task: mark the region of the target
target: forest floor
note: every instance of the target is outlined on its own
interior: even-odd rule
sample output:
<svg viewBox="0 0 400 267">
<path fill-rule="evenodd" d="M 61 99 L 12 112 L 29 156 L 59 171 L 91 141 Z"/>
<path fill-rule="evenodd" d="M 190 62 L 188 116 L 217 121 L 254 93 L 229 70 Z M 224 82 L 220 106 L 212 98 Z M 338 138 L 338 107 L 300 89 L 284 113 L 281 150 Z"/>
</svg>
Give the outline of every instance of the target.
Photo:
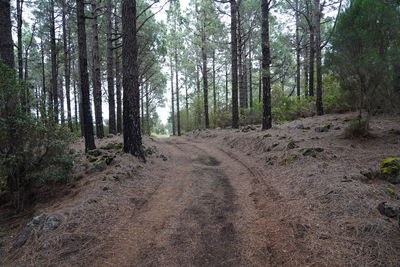
<svg viewBox="0 0 400 267">
<path fill-rule="evenodd" d="M 400 232 L 397 220 L 383 217 L 376 208 L 380 202 L 387 201 L 399 206 L 400 186 L 376 179 L 368 180 L 359 172 L 379 168 L 379 162 L 389 156 L 400 156 L 400 117 L 375 117 L 371 124 L 373 137 L 351 140 L 343 138 L 343 130 L 348 120 L 357 116 L 351 113 L 308 118 L 276 126 L 264 132 L 257 126 L 244 127 L 240 130 L 224 129 L 194 131 L 181 137 L 159 138 L 144 138 L 148 161 L 145 165 L 132 156 L 116 152 L 122 138 L 118 136 L 97 141 L 101 157 L 116 156 L 107 166 L 89 162 L 82 150 L 82 140 L 74 145 L 77 154 L 76 181 L 68 188 L 49 193 L 48 199 L 36 205 L 34 211 L 15 217 L 0 220 L 0 265 L 11 266 L 318 266 L 400 266 Z M 16 246 L 16 242 L 27 229 L 31 229 L 25 243 Z M 330 129 L 325 132 L 318 132 L 314 129 L 330 123 Z M 34 222 L 33 217 L 45 213 Z"/>
</svg>

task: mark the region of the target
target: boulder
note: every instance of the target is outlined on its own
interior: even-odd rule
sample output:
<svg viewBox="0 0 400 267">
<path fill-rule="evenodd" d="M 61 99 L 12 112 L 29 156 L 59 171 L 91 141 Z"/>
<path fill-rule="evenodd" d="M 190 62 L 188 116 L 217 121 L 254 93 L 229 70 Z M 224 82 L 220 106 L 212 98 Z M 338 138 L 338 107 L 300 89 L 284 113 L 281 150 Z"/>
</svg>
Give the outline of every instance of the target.
<svg viewBox="0 0 400 267">
<path fill-rule="evenodd" d="M 45 221 L 41 231 L 40 230 L 40 234 L 42 234 L 51 231 L 55 229 L 61 224 L 62 220 L 63 219 L 59 216 L 57 215 L 51 215 L 47 217 L 46 221 Z"/>
<path fill-rule="evenodd" d="M 107 165 L 106 161 L 101 161 L 94 164 L 94 166 L 88 170 L 88 173 L 92 173 L 101 172 L 105 171 L 107 167 Z"/>
<path fill-rule="evenodd" d="M 381 171 L 382 178 L 388 181 L 393 184 L 400 184 L 400 157 L 395 158 L 390 157 L 380 162 L 380 173 Z"/>
<path fill-rule="evenodd" d="M 16 243 L 15 241 L 14 247 L 20 247 L 24 245 L 31 235 L 32 232 L 35 227 L 44 222 L 47 217 L 47 214 L 41 214 L 41 215 L 34 217 L 26 226 L 21 233 L 17 238 Z"/>
<path fill-rule="evenodd" d="M 288 149 L 294 149 L 299 147 L 296 143 L 295 141 L 292 141 L 288 143 L 287 148 Z"/>
<path fill-rule="evenodd" d="M 318 155 L 316 154 L 324 151 L 324 149 L 322 148 L 318 148 L 319 147 L 315 148 L 304 148 L 299 151 L 303 156 L 308 156 L 315 157 Z"/>
<path fill-rule="evenodd" d="M 329 131 L 331 128 L 331 124 L 325 124 L 320 126 L 315 128 L 315 131 L 318 132 L 329 132 Z"/>
<path fill-rule="evenodd" d="M 381 214 L 390 218 L 397 218 L 400 214 L 400 208 L 391 204 L 388 204 L 385 200 L 385 202 L 380 203 L 377 208 L 378 210 Z"/>
<path fill-rule="evenodd" d="M 255 131 L 257 128 L 256 127 L 251 125 L 246 125 L 248 126 L 244 126 L 241 130 L 242 132 L 246 132 Z"/>
</svg>

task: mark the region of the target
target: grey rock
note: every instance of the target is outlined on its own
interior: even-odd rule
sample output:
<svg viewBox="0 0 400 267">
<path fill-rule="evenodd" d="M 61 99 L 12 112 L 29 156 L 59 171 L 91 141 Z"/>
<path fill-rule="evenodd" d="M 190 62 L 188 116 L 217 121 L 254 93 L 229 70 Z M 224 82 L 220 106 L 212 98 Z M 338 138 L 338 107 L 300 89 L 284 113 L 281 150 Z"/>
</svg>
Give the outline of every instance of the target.
<svg viewBox="0 0 400 267">
<path fill-rule="evenodd" d="M 87 172 L 91 173 L 102 172 L 106 170 L 107 166 L 107 165 L 106 161 L 102 161 L 97 163 Z"/>
<path fill-rule="evenodd" d="M 41 234 L 51 231 L 57 228 L 61 224 L 62 220 L 62 219 L 60 216 L 56 215 L 49 215 L 46 220 L 40 233 Z"/>
<path fill-rule="evenodd" d="M 310 127 L 306 127 L 302 124 L 297 124 L 299 125 L 296 125 L 289 128 L 293 129 L 308 130 L 310 129 Z"/>
<path fill-rule="evenodd" d="M 41 214 L 41 215 L 34 217 L 26 226 L 21 233 L 17 238 L 16 243 L 15 241 L 14 247 L 19 247 L 23 246 L 30 237 L 34 228 L 43 222 L 44 222 L 47 217 L 47 214 Z"/>
<path fill-rule="evenodd" d="M 323 125 L 319 127 L 316 127 L 315 130 L 317 132 L 322 132 L 320 133 L 325 132 L 329 132 L 329 131 L 331 127 L 331 125 L 329 124 L 325 124 L 327 125 Z"/>
<path fill-rule="evenodd" d="M 244 126 L 241 130 L 242 132 L 246 132 L 255 131 L 257 128 L 251 125 L 246 125 L 248 126 Z"/>
<path fill-rule="evenodd" d="M 295 141 L 292 141 L 288 143 L 287 148 L 288 149 L 294 149 L 299 147 L 296 143 Z"/>
<path fill-rule="evenodd" d="M 389 204 L 385 201 L 385 202 L 380 203 L 377 208 L 378 210 L 381 214 L 390 218 L 395 218 L 399 216 L 400 214 L 400 207 L 397 207 L 393 205 Z"/>
</svg>

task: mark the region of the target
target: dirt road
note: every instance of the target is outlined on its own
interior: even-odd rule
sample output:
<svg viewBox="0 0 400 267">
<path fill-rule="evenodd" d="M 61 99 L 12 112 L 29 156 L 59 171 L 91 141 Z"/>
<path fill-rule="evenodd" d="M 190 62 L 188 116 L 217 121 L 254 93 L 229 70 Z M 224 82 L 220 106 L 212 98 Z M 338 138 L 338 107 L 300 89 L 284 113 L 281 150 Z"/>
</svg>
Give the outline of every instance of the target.
<svg viewBox="0 0 400 267">
<path fill-rule="evenodd" d="M 267 203 L 257 203 L 257 195 L 264 189 L 272 202 L 280 196 L 270 188 L 264 188 L 260 180 L 259 173 L 244 163 L 207 143 L 190 143 L 182 139 L 160 139 L 159 149 L 167 152 L 168 162 L 163 170 L 153 169 L 161 175 L 166 175 L 163 182 L 149 200 L 144 203 L 139 212 L 126 220 L 124 230 L 117 226 L 110 235 L 119 236 L 118 243 L 113 246 L 107 260 L 98 263 L 107 266 L 268 266 L 272 259 L 272 248 L 268 246 L 274 234 L 267 231 L 274 225 L 263 226 L 260 220 L 264 215 L 260 210 L 268 211 L 264 208 Z"/>
</svg>

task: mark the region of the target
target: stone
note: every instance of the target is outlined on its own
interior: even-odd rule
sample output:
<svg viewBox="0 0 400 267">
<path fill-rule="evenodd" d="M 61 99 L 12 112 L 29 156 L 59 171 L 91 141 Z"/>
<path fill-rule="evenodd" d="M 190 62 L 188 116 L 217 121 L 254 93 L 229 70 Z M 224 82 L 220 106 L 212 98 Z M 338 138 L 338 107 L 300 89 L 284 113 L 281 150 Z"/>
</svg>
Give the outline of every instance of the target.
<svg viewBox="0 0 400 267">
<path fill-rule="evenodd" d="M 385 202 L 380 203 L 377 208 L 378 210 L 381 214 L 390 218 L 395 218 L 399 216 L 400 214 L 400 208 L 393 205 L 389 204 L 385 201 Z"/>
<path fill-rule="evenodd" d="M 30 237 L 33 229 L 40 224 L 46 219 L 47 215 L 48 214 L 41 214 L 41 215 L 34 217 L 26 226 L 21 233 L 17 238 L 16 243 L 15 241 L 14 247 L 18 247 L 16 248 L 23 246 Z"/>
<path fill-rule="evenodd" d="M 60 216 L 56 215 L 51 215 L 49 216 L 48 216 L 44 224 L 40 233 L 41 234 L 46 233 L 55 229 L 62 223 L 62 219 Z"/>
<path fill-rule="evenodd" d="M 94 157 L 98 157 L 103 154 L 102 153 L 100 150 L 96 149 L 92 150 L 90 150 L 86 153 L 89 155 Z"/>
<path fill-rule="evenodd" d="M 101 172 L 105 171 L 107 167 L 107 165 L 106 161 L 102 161 L 97 163 L 93 166 L 93 167 L 89 169 L 88 173 L 92 173 Z"/>
<path fill-rule="evenodd" d="M 288 149 L 294 149 L 299 147 L 296 143 L 295 141 L 292 141 L 288 143 L 287 148 Z"/>
<path fill-rule="evenodd" d="M 248 126 L 244 126 L 241 130 L 242 132 L 246 132 L 255 131 L 257 128 L 251 125 L 246 125 Z"/>
<path fill-rule="evenodd" d="M 331 124 L 325 124 L 320 126 L 315 128 L 315 131 L 318 132 L 329 132 L 329 131 L 331 128 Z"/>
<path fill-rule="evenodd" d="M 306 127 L 302 124 L 297 124 L 299 125 L 296 125 L 289 128 L 293 129 L 306 130 L 310 130 L 310 127 Z"/>
<path fill-rule="evenodd" d="M 316 154 L 324 151 L 324 149 L 322 148 L 304 148 L 299 151 L 303 156 L 308 156 L 315 157 L 318 155 Z"/>
<path fill-rule="evenodd" d="M 393 184 L 400 184 L 400 157 L 394 158 L 390 157 L 383 160 L 380 163 L 380 171 L 383 179 L 387 180 L 388 181 Z"/>
</svg>

